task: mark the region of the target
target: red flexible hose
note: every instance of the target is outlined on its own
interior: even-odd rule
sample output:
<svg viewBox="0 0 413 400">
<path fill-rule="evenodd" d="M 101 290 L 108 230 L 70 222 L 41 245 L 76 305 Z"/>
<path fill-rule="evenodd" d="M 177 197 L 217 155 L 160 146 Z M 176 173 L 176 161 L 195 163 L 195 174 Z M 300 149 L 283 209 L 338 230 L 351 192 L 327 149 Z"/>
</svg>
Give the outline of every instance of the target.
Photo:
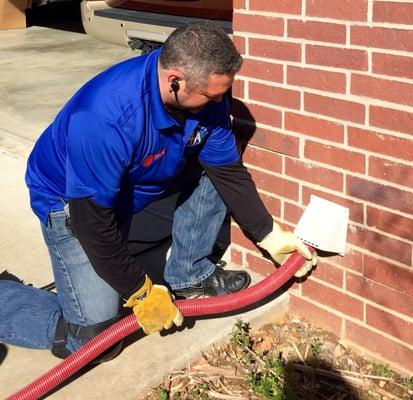
<svg viewBox="0 0 413 400">
<path fill-rule="evenodd" d="M 40 377 L 19 391 L 7 398 L 6 400 L 30 400 L 37 399 L 51 390 L 64 381 L 104 351 L 113 345 L 140 328 L 135 316 L 131 314 L 113 325 L 88 342 L 74 353 Z M 275 272 L 257 284 L 239 292 L 218 297 L 202 299 L 180 300 L 175 302 L 184 316 L 213 315 L 238 310 L 261 300 L 268 296 L 288 281 L 303 264 L 304 259 L 296 252 Z"/>
</svg>

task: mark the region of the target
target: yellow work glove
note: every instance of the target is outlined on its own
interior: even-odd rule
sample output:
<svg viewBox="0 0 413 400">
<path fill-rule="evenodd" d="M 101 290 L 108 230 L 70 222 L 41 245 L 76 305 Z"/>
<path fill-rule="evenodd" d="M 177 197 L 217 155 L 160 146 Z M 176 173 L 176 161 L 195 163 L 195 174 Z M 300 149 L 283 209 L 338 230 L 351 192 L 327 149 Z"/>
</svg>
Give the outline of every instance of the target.
<svg viewBox="0 0 413 400">
<path fill-rule="evenodd" d="M 283 230 L 277 223 L 273 222 L 273 230 L 260 242 L 258 244 L 261 248 L 268 252 L 274 261 L 280 265 L 281 265 L 291 256 L 294 251 L 298 251 L 306 260 L 304 263 L 296 273 L 295 276 L 299 278 L 307 274 L 317 262 L 317 253 L 311 253 L 307 246 L 291 232 Z"/>
<path fill-rule="evenodd" d="M 141 288 L 130 297 L 124 305 L 126 307 L 132 308 L 138 322 L 146 334 L 149 334 L 161 331 L 163 328 L 168 329 L 172 327 L 173 323 L 178 326 L 182 326 L 183 317 L 179 310 L 174 303 L 172 296 L 166 287 L 161 285 L 153 285 L 149 277 L 145 276 L 145 282 Z"/>
</svg>

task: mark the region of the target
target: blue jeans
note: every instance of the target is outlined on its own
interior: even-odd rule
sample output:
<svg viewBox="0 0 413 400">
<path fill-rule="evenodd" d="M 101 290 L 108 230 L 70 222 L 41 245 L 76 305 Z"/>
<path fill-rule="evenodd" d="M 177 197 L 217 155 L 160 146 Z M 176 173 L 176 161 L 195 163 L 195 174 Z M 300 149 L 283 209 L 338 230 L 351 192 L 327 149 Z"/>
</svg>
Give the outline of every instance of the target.
<svg viewBox="0 0 413 400">
<path fill-rule="evenodd" d="M 43 236 L 49 251 L 55 280 L 57 294 L 47 292 L 31 287 L 8 281 L 0 281 L 0 342 L 31 348 L 52 349 L 57 323 L 62 315 L 69 323 L 84 326 L 93 325 L 110 319 L 118 314 L 120 302 L 120 295 L 96 274 L 81 246 L 66 223 L 67 216 L 64 211 L 50 213 L 47 226 L 42 226 Z M 67 347 L 71 353 L 83 344 L 69 336 Z"/>
<path fill-rule="evenodd" d="M 56 286 L 57 294 L 52 293 L 10 281 L 0 280 L 0 342 L 30 348 L 52 349 L 57 322 L 63 316 L 66 321 L 76 325 L 87 326 L 110 320 L 119 313 L 120 303 L 120 295 L 96 274 L 80 244 L 67 224 L 66 215 L 64 211 L 50 213 L 47 226 L 42 226 L 43 235 L 50 254 Z M 211 252 L 226 213 L 226 208 L 207 176 L 203 175 L 198 184 L 188 196 L 184 196 L 174 214 L 172 251 L 165 268 L 165 281 L 174 289 L 187 287 L 202 281 L 214 271 L 215 265 L 206 258 Z M 71 353 L 83 344 L 69 336 L 67 347 Z"/>
<path fill-rule="evenodd" d="M 216 266 L 207 258 L 211 253 L 226 214 L 226 207 L 216 190 L 207 176 L 203 174 L 199 180 L 198 184 L 187 199 L 183 194 L 184 199 L 174 212 L 172 231 L 172 240 L 171 253 L 166 263 L 164 274 L 164 279 L 172 289 L 182 289 L 200 283 L 214 272 Z"/>
</svg>

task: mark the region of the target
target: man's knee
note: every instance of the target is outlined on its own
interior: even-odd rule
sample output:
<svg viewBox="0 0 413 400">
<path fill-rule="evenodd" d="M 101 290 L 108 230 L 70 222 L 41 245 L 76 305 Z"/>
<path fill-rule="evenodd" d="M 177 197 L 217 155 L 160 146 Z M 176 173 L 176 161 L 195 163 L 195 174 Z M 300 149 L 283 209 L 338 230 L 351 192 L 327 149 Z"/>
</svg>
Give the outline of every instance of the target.
<svg viewBox="0 0 413 400">
<path fill-rule="evenodd" d="M 92 325 L 83 326 L 69 323 L 62 317 L 60 319 L 57 325 L 54 339 L 51 351 L 56 357 L 64 359 L 68 357 L 71 353 L 67 348 L 68 339 L 69 335 L 79 343 L 83 345 L 121 319 L 119 314 L 118 316 L 106 321 Z M 97 362 L 101 362 L 108 361 L 116 357 L 120 352 L 122 348 L 122 341 L 113 346 L 96 359 Z"/>
</svg>

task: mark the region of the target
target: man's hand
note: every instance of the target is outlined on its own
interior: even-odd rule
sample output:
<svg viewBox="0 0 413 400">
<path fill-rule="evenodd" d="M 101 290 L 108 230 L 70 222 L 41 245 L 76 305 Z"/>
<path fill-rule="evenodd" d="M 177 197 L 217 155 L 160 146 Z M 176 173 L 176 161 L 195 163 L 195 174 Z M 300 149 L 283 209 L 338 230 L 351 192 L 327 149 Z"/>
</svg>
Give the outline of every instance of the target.
<svg viewBox="0 0 413 400">
<path fill-rule="evenodd" d="M 296 273 L 295 277 L 301 277 L 307 274 L 317 262 L 317 253 L 311 253 L 307 246 L 290 231 L 284 231 L 279 225 L 274 222 L 273 225 L 273 229 L 262 241 L 258 243 L 260 247 L 268 252 L 274 261 L 281 265 L 291 256 L 294 251 L 298 251 L 302 257 L 306 259 L 304 263 Z"/>
<path fill-rule="evenodd" d="M 146 276 L 145 282 L 141 288 L 131 296 L 123 306 L 133 308 L 133 311 L 140 325 L 146 334 L 149 334 L 161 331 L 163 329 L 169 329 L 174 324 L 181 327 L 183 320 L 183 316 L 173 302 L 173 298 L 166 287 L 161 285 L 152 285 L 150 278 Z"/>
</svg>

